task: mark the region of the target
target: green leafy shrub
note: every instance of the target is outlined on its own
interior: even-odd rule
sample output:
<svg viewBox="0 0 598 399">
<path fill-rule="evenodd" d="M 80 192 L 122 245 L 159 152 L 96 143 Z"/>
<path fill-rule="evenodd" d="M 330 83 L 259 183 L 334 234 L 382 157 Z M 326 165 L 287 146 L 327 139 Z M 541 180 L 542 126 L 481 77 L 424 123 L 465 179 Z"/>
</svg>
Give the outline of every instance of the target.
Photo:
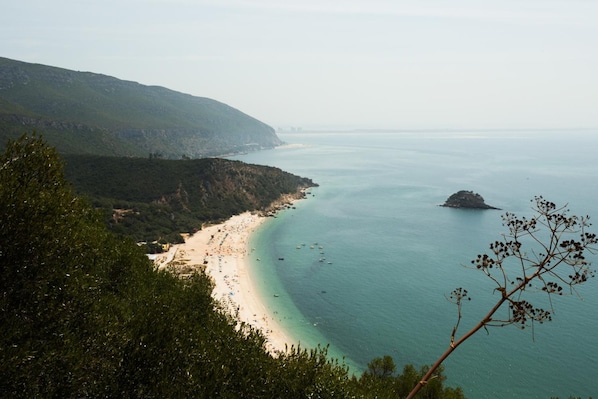
<svg viewBox="0 0 598 399">
<path fill-rule="evenodd" d="M 0 156 L 0 349 L 0 396 L 15 398 L 139 397 L 144 398 L 184 397 L 207 398 L 313 398 L 388 397 L 397 390 L 367 378 L 350 377 L 346 366 L 328 358 L 326 348 L 304 349 L 293 347 L 275 358 L 266 352 L 264 335 L 247 325 L 239 326 L 232 316 L 224 312 L 211 296 L 213 285 L 207 275 L 199 273 L 183 280 L 167 272 L 157 272 L 136 243 L 107 231 L 100 214 L 85 200 L 75 195 L 63 172 L 62 163 L 56 152 L 36 136 L 23 138 L 8 143 L 6 152 Z M 462 396 L 428 396 L 442 398 L 458 398 Z"/>
</svg>

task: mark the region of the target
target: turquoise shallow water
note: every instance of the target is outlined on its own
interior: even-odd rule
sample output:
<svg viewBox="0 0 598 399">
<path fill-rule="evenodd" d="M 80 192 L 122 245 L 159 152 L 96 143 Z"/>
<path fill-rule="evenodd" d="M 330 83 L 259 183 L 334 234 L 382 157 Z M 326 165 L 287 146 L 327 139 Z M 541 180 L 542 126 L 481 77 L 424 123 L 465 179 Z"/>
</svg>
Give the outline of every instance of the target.
<svg viewBox="0 0 598 399">
<path fill-rule="evenodd" d="M 474 298 L 464 310 L 463 329 L 476 323 L 496 298 L 486 277 L 463 266 L 503 233 L 500 216 L 505 211 L 530 214 L 530 199 L 539 194 L 557 203 L 568 202 L 573 213 L 598 216 L 598 167 L 595 162 L 598 140 L 596 132 L 379 132 L 303 133 L 281 135 L 283 141 L 305 145 L 237 156 L 245 162 L 270 165 L 310 178 L 319 184 L 304 201 L 267 222 L 251 240 L 261 261 L 253 263 L 253 272 L 269 305 L 291 334 L 307 346 L 330 343 L 332 356 L 345 358 L 354 369 L 363 369 L 373 357 L 391 354 L 398 364 L 431 364 L 445 350 L 456 318 L 456 309 L 445 298 L 454 288 L 464 286 Z M 583 300 L 570 296 L 556 300 L 554 320 L 531 331 L 508 327 L 481 332 L 465 343 L 445 363 L 449 384 L 462 386 L 469 398 L 541 398 L 598 395 L 598 347 L 593 339 L 598 328 L 598 279 L 579 289 Z M 449 195 L 463 188 L 481 193 L 488 203 L 504 211 L 467 211 L 438 207 Z"/>
</svg>

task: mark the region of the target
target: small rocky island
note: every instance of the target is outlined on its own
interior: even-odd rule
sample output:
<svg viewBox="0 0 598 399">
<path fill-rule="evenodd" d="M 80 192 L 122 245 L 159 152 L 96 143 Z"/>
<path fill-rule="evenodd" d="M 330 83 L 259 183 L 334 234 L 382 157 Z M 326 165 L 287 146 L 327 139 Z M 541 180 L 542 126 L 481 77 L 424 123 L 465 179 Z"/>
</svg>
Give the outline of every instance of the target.
<svg viewBox="0 0 598 399">
<path fill-rule="evenodd" d="M 459 208 L 478 209 L 500 209 L 486 204 L 482 196 L 472 191 L 461 190 L 461 191 L 451 195 L 445 202 L 442 206 L 445 207 Z"/>
</svg>

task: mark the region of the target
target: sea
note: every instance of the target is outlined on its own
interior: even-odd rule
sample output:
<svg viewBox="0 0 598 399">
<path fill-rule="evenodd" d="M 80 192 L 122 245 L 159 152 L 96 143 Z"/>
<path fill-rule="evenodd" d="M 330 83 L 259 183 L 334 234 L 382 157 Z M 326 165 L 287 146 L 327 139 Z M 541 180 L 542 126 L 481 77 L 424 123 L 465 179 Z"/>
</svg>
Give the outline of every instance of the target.
<svg viewBox="0 0 598 399">
<path fill-rule="evenodd" d="M 489 278 L 471 266 L 471 261 L 507 232 L 500 216 L 507 212 L 530 217 L 534 196 L 541 196 L 568 209 L 571 215 L 589 215 L 598 219 L 598 130 L 394 131 L 355 130 L 279 133 L 286 146 L 234 157 L 245 162 L 276 167 L 312 179 L 320 186 L 309 190 L 306 198 L 268 221 L 251 237 L 251 274 L 266 304 L 287 332 L 305 348 L 328 346 L 329 355 L 348 365 L 351 373 L 360 374 L 373 358 L 392 355 L 399 373 L 407 363 L 418 367 L 433 364 L 449 345 L 452 330 L 458 319 L 457 307 L 449 301 L 449 294 L 459 286 L 467 290 L 471 299 L 464 304 L 457 336 L 464 333 L 483 317 L 500 296 Z M 541 398 L 598 397 L 598 278 L 594 278 L 567 295 L 554 297 L 551 304 L 540 290 L 527 297 L 533 304 L 553 310 L 552 321 L 521 329 L 512 325 L 482 329 L 464 343 L 443 363 L 447 386 L 461 386 L 468 398 Z M 487 203 L 501 210 L 465 210 L 438 206 L 458 190 L 470 190 L 482 195 Z M 598 255 L 589 255 L 588 259 L 598 265 Z M 529 253 L 537 253 L 540 249 L 530 244 Z M 507 316 L 506 308 L 497 314 Z"/>
</svg>

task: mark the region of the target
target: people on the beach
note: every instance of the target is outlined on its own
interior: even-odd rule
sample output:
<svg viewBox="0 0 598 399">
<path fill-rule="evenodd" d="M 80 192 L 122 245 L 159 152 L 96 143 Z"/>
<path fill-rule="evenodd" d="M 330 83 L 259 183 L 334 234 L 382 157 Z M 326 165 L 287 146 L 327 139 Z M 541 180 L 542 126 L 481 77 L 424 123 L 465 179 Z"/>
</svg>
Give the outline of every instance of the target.
<svg viewBox="0 0 598 399">
<path fill-rule="evenodd" d="M 247 323 L 261 330 L 267 339 L 267 348 L 273 353 L 284 350 L 288 340 L 283 334 L 275 319 L 270 315 L 259 297 L 259 293 L 253 289 L 247 269 L 248 237 L 265 218 L 247 213 L 233 217 L 223 224 L 207 227 L 189 237 L 185 243 L 175 246 L 171 250 L 174 254 L 162 256 L 156 263 L 160 269 L 169 265 L 176 267 L 201 265 L 207 274 L 211 276 L 215 284 L 213 295 L 219 302 L 223 308 L 242 322 Z"/>
</svg>

